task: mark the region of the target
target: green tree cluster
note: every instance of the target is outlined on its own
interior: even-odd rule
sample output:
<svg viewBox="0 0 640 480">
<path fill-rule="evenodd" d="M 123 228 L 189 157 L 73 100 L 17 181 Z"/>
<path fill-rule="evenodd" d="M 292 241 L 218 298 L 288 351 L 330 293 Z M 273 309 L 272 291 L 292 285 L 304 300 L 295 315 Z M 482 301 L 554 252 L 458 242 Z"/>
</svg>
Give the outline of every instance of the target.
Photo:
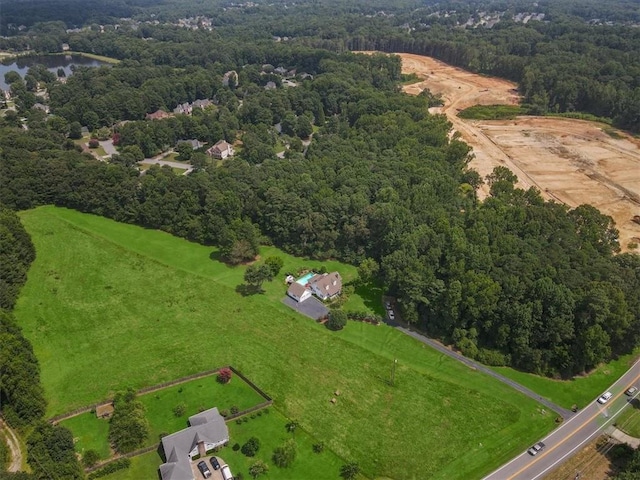
<svg viewBox="0 0 640 480">
<path fill-rule="evenodd" d="M 144 406 L 136 397 L 135 393 L 131 388 L 125 392 L 120 392 L 115 395 L 113 403 L 114 407 L 114 411 L 109 423 L 109 440 L 117 452 L 122 453 L 129 453 L 140 447 L 148 436 L 149 432 L 149 427 Z"/>
</svg>

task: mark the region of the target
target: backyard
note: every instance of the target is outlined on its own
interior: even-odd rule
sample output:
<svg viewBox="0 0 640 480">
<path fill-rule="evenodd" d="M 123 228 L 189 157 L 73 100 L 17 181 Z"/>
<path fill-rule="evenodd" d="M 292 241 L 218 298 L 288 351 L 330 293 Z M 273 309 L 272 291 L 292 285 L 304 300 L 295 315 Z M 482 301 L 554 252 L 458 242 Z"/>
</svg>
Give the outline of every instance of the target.
<svg viewBox="0 0 640 480">
<path fill-rule="evenodd" d="M 161 434 L 173 433 L 186 427 L 188 417 L 209 408 L 216 407 L 221 411 L 230 412 L 233 406 L 242 411 L 262 403 L 264 399 L 239 377 L 235 377 L 227 384 L 217 383 L 215 375 L 172 386 L 153 392 L 138 396 L 145 408 L 150 430 L 146 441 L 141 448 L 158 444 Z M 61 425 L 70 429 L 74 436 L 76 451 L 81 454 L 88 450 L 92 449 L 99 453 L 101 459 L 107 459 L 110 455 L 108 436 L 108 420 L 97 418 L 95 412 L 87 412 L 60 422 Z M 178 415 L 173 412 L 178 406 L 183 412 Z"/>
<path fill-rule="evenodd" d="M 44 388 L 49 401 L 48 415 L 54 415 L 105 399 L 128 386 L 138 389 L 225 364 L 232 364 L 273 397 L 274 407 L 286 417 L 298 420 L 302 429 L 345 461 L 356 460 L 368 476 L 452 478 L 478 477 L 496 467 L 553 428 L 555 415 L 509 388 L 442 355 L 390 327 L 350 322 L 342 332 L 330 332 L 323 326 L 296 314 L 280 302 L 286 290 L 283 274 L 308 269 L 338 270 L 346 284 L 357 278 L 356 268 L 333 261 L 320 262 L 292 257 L 271 246 L 260 249 L 260 258 L 278 255 L 285 261 L 279 277 L 263 286 L 265 293 L 243 297 L 235 289 L 243 282 L 244 266 L 232 267 L 216 261 L 216 250 L 154 231 L 64 209 L 43 207 L 20 214 L 36 246 L 37 256 L 15 312 L 40 361 Z M 350 296 L 351 304 L 380 311 L 379 287 L 365 287 Z M 395 385 L 391 385 L 388 377 L 394 359 L 398 360 Z M 335 404 L 330 402 L 336 390 L 342 392 Z"/>
<path fill-rule="evenodd" d="M 289 480 L 312 478 L 320 480 L 325 479 L 337 479 L 340 468 L 345 462 L 326 447 L 321 453 L 314 452 L 313 445 L 319 443 L 300 427 L 292 433 L 287 432 L 286 426 L 290 421 L 272 407 L 255 413 L 247 417 L 247 421 L 229 421 L 230 444 L 215 454 L 226 462 L 236 477 L 240 472 L 245 479 L 251 478 L 248 472 L 250 466 L 259 459 L 270 465 L 267 478 L 274 480 Z M 157 452 L 153 451 L 133 458 L 129 469 L 120 471 L 104 477 L 105 480 L 151 479 L 157 477 L 157 470 L 162 461 Z M 275 448 L 283 444 L 288 439 L 294 439 L 298 451 L 295 460 L 289 468 L 279 468 L 274 465 L 271 459 Z M 260 449 L 254 457 L 246 457 L 235 445 L 241 446 L 252 437 L 256 437 L 260 442 Z"/>
</svg>

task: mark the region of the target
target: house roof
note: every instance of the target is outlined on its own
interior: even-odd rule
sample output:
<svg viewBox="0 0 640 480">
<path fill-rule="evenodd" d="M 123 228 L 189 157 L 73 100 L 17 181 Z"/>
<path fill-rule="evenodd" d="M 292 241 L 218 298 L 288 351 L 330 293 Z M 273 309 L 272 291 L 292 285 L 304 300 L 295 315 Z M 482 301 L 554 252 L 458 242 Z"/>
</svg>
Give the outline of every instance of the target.
<svg viewBox="0 0 640 480">
<path fill-rule="evenodd" d="M 329 296 L 333 296 L 337 294 L 341 291 L 342 285 L 342 280 L 340 274 L 337 272 L 333 272 L 331 273 L 322 275 L 319 279 L 317 275 L 310 280 L 311 285 L 318 290 L 323 292 Z"/>
<path fill-rule="evenodd" d="M 287 293 L 292 296 L 298 297 L 299 298 L 303 295 L 306 290 L 305 286 L 302 285 L 294 281 L 290 286 Z"/>
<path fill-rule="evenodd" d="M 169 115 L 168 113 L 160 109 L 155 112 L 147 114 L 146 117 L 147 119 L 151 119 L 151 120 L 167 118 Z"/>
<path fill-rule="evenodd" d="M 222 152 L 226 150 L 228 150 L 233 147 L 232 146 L 224 140 L 219 140 L 219 141 L 215 143 L 213 147 L 212 147 L 207 151 L 216 152 Z"/>
<path fill-rule="evenodd" d="M 227 427 L 223 417 L 219 413 L 217 408 L 213 408 L 189 417 L 190 427 L 166 436 L 161 439 L 167 462 L 160 466 L 160 472 L 163 480 L 194 480 L 190 462 L 188 454 L 201 442 L 219 444 L 228 441 L 229 436 Z"/>
</svg>

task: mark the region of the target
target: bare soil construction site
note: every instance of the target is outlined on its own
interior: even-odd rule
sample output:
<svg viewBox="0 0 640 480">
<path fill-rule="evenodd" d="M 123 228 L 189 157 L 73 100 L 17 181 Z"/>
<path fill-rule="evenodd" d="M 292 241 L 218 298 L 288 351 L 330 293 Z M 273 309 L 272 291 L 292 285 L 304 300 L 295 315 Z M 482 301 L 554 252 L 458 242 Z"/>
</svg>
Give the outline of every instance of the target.
<svg viewBox="0 0 640 480">
<path fill-rule="evenodd" d="M 402 59 L 402 73 L 415 73 L 422 81 L 404 87 L 405 92 L 418 95 L 425 87 L 435 94 L 442 94 L 444 107 L 434 110 L 445 114 L 465 141 L 473 147 L 474 158 L 469 165 L 479 172 L 483 178 L 497 166 L 505 166 L 518 176 L 520 187 L 527 188 L 533 186 L 540 190 L 543 196 L 573 207 L 583 204 L 591 204 L 602 212 L 613 217 L 620 232 L 620 246 L 626 252 L 630 243 L 640 243 L 640 224 L 633 222 L 633 217 L 640 214 L 640 140 L 622 132 L 617 132 L 621 138 L 614 138 L 605 132 L 603 124 L 578 120 L 546 117 L 519 117 L 515 120 L 493 121 L 462 120 L 456 115 L 459 111 L 474 105 L 518 104 L 517 85 L 506 80 L 478 75 L 453 67 L 431 58 L 412 54 L 398 54 Z M 481 199 L 488 195 L 488 186 L 484 185 L 478 194 Z"/>
</svg>

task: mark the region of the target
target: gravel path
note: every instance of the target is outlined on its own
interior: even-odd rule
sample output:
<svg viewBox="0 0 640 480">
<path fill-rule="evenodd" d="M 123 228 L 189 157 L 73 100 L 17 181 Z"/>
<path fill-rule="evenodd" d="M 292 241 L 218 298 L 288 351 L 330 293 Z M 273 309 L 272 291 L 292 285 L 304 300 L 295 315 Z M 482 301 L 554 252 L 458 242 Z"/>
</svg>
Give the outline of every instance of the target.
<svg viewBox="0 0 640 480">
<path fill-rule="evenodd" d="M 23 457 L 19 441 L 14 431 L 6 424 L 4 420 L 0 418 L 0 429 L 6 433 L 5 437 L 11 453 L 11 462 L 6 470 L 9 472 L 20 472 L 22 468 Z"/>
</svg>

